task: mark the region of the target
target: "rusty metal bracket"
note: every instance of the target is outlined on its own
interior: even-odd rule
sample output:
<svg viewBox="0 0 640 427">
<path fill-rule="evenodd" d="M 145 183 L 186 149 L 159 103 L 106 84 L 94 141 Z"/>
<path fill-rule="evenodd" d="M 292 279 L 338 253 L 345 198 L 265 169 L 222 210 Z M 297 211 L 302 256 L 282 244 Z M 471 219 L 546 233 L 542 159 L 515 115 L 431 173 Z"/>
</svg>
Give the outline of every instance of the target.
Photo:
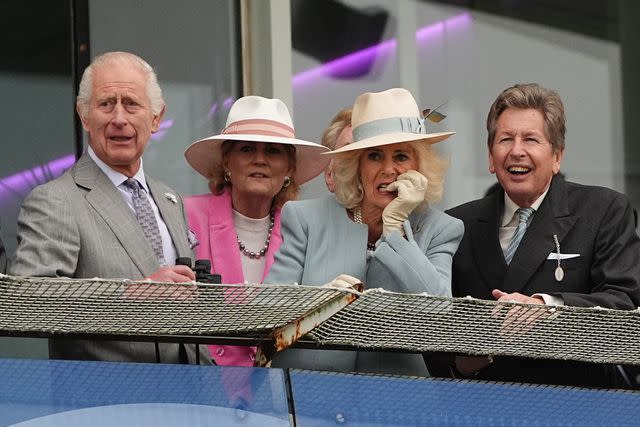
<svg viewBox="0 0 640 427">
<path fill-rule="evenodd" d="M 280 328 L 273 330 L 265 340 L 258 346 L 254 365 L 260 367 L 268 367 L 275 354 L 288 348 L 294 344 L 301 338 L 323 322 L 357 299 L 363 290 L 365 286 L 361 283 L 353 285 L 353 289 L 336 289 L 339 293 L 336 297 L 314 309 L 306 313 L 301 317 Z"/>
</svg>

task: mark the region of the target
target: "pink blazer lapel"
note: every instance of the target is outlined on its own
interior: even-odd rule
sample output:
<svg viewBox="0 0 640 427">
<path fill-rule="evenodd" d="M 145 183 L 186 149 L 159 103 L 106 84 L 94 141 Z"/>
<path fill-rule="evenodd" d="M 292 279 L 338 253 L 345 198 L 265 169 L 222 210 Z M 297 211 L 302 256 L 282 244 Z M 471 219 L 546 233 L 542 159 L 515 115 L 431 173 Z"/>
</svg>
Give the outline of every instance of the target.
<svg viewBox="0 0 640 427">
<path fill-rule="evenodd" d="M 244 282 L 236 233 L 233 221 L 231 199 L 230 192 L 226 191 L 219 196 L 212 197 L 209 209 L 209 241 L 212 265 L 212 272 L 216 273 L 221 275 L 223 283 L 231 284 Z"/>
<path fill-rule="evenodd" d="M 276 253 L 281 245 L 283 240 L 281 233 L 281 209 L 276 209 L 274 217 L 274 226 L 272 232 L 271 238 L 267 252 L 265 255 L 266 259 L 265 268 L 261 281 L 263 283 L 274 261 L 274 257 Z"/>
<path fill-rule="evenodd" d="M 200 244 L 196 249 L 197 258 L 211 259 L 212 272 L 221 275 L 223 283 L 229 284 L 244 283 L 244 278 L 233 218 L 231 198 L 230 192 L 226 191 L 218 196 L 212 194 L 188 197 L 185 202 L 189 219 L 190 228 L 195 231 Z M 274 261 L 274 257 L 282 242 L 281 227 L 281 209 L 275 210 L 274 225 L 268 250 L 265 256 L 265 269 L 263 273 L 262 280 L 266 277 Z"/>
</svg>

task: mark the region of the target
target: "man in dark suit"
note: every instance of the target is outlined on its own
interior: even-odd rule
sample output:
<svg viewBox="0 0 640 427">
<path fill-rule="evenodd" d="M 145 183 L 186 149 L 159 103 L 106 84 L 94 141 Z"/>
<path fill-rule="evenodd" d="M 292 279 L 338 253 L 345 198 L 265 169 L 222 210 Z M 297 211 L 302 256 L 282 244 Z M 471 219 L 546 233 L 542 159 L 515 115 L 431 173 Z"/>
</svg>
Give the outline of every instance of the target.
<svg viewBox="0 0 640 427">
<path fill-rule="evenodd" d="M 89 147 L 74 167 L 57 179 L 35 188 L 23 203 L 18 221 L 18 244 L 14 261 L 9 266 L 9 274 L 24 276 L 86 278 L 143 279 L 166 282 L 190 282 L 196 277 L 188 266 L 174 265 L 177 257 L 192 257 L 182 199 L 169 187 L 145 175 L 141 157 L 152 134 L 157 131 L 165 109 L 164 100 L 153 69 L 141 58 L 126 52 L 109 52 L 95 58 L 83 74 L 77 101 L 77 111 L 88 134 Z M 156 351 L 153 343 L 52 340 L 49 345 L 51 358 L 145 362 L 156 361 Z M 193 346 L 182 347 L 176 344 L 160 344 L 160 361 L 176 363 L 196 360 Z M 203 346 L 203 361 L 210 359 Z"/>
<path fill-rule="evenodd" d="M 447 213 L 464 221 L 465 234 L 453 261 L 452 283 L 454 296 L 538 304 L 582 306 L 597 306 L 626 310 L 635 309 L 640 302 L 640 240 L 634 228 L 633 209 L 625 196 L 610 189 L 567 182 L 558 174 L 564 152 L 565 119 L 562 101 L 557 93 L 534 84 L 519 84 L 502 92 L 491 107 L 487 121 L 490 172 L 496 174 L 500 188 L 481 199 L 450 209 Z M 610 385 L 609 376 L 605 367 L 593 364 L 559 361 L 506 358 L 458 357 L 455 362 L 458 374 L 484 379 L 541 383 L 603 386 Z"/>
</svg>

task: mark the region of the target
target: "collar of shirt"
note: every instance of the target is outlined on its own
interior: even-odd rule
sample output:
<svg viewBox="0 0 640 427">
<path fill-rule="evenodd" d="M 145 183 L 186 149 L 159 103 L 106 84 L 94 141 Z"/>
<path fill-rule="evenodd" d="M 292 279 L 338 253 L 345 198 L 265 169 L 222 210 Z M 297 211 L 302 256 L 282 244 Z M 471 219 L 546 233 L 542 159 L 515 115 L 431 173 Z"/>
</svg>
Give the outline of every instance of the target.
<svg viewBox="0 0 640 427">
<path fill-rule="evenodd" d="M 127 176 L 113 169 L 99 158 L 89 145 L 87 149 L 88 153 L 91 158 L 96 164 L 105 174 L 114 185 L 118 187 L 124 183 L 128 178 Z M 139 182 L 147 193 L 148 194 L 150 193 L 147 185 L 143 168 L 143 163 L 141 158 L 140 168 L 137 173 L 132 177 Z"/>
<path fill-rule="evenodd" d="M 504 211 L 500 227 L 516 226 L 518 219 L 515 214 L 517 209 L 521 208 L 508 197 L 507 193 L 505 191 L 504 196 Z M 546 195 L 548 192 L 549 186 L 545 191 L 531 206 L 534 210 L 534 212 L 538 210 Z"/>
</svg>

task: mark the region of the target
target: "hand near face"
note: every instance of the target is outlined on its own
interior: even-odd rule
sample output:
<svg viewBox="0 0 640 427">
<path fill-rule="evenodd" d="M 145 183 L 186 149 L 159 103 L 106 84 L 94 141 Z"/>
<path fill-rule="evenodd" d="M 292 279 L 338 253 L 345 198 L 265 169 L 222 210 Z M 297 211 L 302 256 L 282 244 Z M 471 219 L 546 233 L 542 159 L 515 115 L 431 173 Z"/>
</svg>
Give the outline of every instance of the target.
<svg viewBox="0 0 640 427">
<path fill-rule="evenodd" d="M 395 230 L 404 235 L 403 225 L 404 221 L 408 219 L 409 214 L 425 200 L 427 193 L 427 187 L 428 181 L 426 177 L 414 170 L 410 170 L 400 175 L 397 180 L 389 184 L 386 188 L 386 192 L 397 192 L 397 196 L 386 206 L 382 213 L 383 227 L 383 235 L 387 235 Z"/>
</svg>

